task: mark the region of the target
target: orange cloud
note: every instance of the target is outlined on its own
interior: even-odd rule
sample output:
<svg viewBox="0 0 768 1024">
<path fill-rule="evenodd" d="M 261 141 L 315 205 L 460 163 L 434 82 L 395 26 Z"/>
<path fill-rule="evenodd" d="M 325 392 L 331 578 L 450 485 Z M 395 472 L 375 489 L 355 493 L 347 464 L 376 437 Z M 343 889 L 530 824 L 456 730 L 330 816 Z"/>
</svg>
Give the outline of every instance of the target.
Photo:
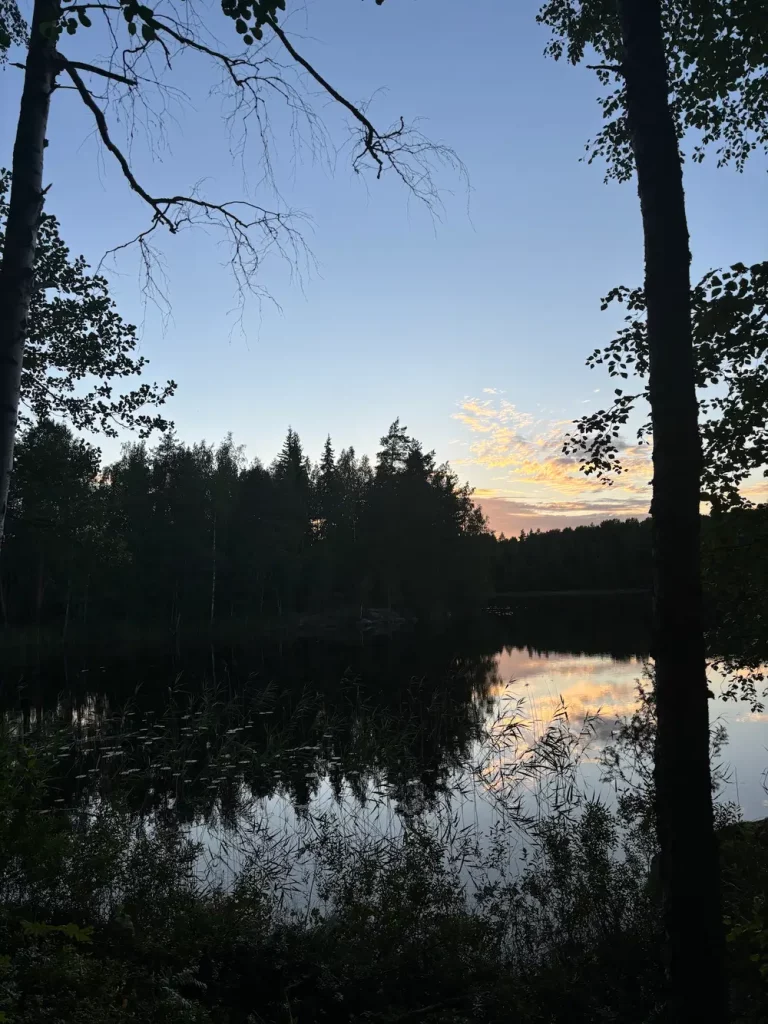
<svg viewBox="0 0 768 1024">
<path fill-rule="evenodd" d="M 744 497 L 757 504 L 768 502 L 768 480 L 763 479 L 750 482 L 743 485 L 740 490 Z"/>
<path fill-rule="evenodd" d="M 650 499 L 651 457 L 650 447 L 621 444 L 623 472 L 610 491 L 611 498 L 607 500 L 607 489 L 601 479 L 581 473 L 579 456 L 563 454 L 564 437 L 572 427 L 572 421 L 537 418 L 520 410 L 506 400 L 480 400 L 470 397 L 463 400 L 452 417 L 466 426 L 475 437 L 468 442 L 469 456 L 459 464 L 505 470 L 501 482 L 517 485 L 515 492 L 488 488 L 478 492 L 493 528 L 509 531 L 519 524 L 500 521 L 512 517 L 557 517 L 558 521 L 565 518 L 580 517 L 589 521 L 610 516 L 646 515 Z M 552 529 L 556 524 L 548 522 L 539 524 Z"/>
</svg>

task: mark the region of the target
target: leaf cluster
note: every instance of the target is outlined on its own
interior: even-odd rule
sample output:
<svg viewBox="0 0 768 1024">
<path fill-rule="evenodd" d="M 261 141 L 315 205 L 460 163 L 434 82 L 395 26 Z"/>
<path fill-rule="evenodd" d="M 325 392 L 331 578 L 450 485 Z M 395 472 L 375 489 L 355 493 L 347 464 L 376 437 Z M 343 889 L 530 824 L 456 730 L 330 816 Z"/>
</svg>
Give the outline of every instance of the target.
<svg viewBox="0 0 768 1024">
<path fill-rule="evenodd" d="M 760 262 L 748 267 L 739 262 L 725 270 L 710 270 L 692 290 L 692 325 L 704 458 L 702 498 L 721 511 L 746 503 L 738 488 L 754 473 L 768 467 L 768 307 L 768 263 Z M 589 367 L 605 366 L 611 378 L 638 379 L 646 383 L 642 391 L 629 394 L 616 387 L 614 404 L 580 418 L 566 441 L 565 452 L 581 457 L 583 470 L 611 482 L 622 470 L 622 444 L 620 433 L 640 400 L 650 398 L 647 384 L 649 371 L 645 298 L 642 288 L 615 287 L 603 300 L 603 310 L 613 302 L 626 307 L 625 325 L 605 348 L 595 350 L 586 361 Z M 647 420 L 637 431 L 637 444 L 650 443 L 653 425 Z"/>
<path fill-rule="evenodd" d="M 667 56 L 671 107 L 681 139 L 691 138 L 690 157 L 697 162 L 703 160 L 708 150 L 714 149 L 718 167 L 730 164 L 742 171 L 749 156 L 758 149 L 768 153 L 768 21 L 762 0 L 669 0 L 660 4 Z M 627 182 L 633 174 L 634 161 L 625 115 L 625 97 L 621 71 L 623 56 L 615 0 L 549 0 L 540 9 L 537 20 L 554 33 L 545 51 L 551 56 L 575 64 L 595 55 L 597 75 L 607 92 L 599 99 L 605 125 L 587 145 L 587 161 L 605 160 L 608 177 Z"/>
<path fill-rule="evenodd" d="M 28 413 L 22 413 L 22 424 L 62 416 L 76 428 L 117 436 L 119 427 L 137 430 L 143 438 L 156 430 L 163 431 L 171 425 L 161 414 L 148 411 L 163 405 L 175 393 L 176 385 L 172 379 L 163 384 L 144 382 L 126 391 L 120 387 L 123 381 L 142 375 L 149 361 L 135 354 L 138 347 L 137 327 L 122 320 L 109 291 L 107 279 L 90 271 L 83 256 L 73 258 L 61 235 L 58 221 L 52 214 L 44 213 L 39 227 L 34 290 L 29 314 L 21 387 L 21 400 Z M 3 242 L 11 178 L 8 172 L 0 169 L 0 246 Z"/>
</svg>

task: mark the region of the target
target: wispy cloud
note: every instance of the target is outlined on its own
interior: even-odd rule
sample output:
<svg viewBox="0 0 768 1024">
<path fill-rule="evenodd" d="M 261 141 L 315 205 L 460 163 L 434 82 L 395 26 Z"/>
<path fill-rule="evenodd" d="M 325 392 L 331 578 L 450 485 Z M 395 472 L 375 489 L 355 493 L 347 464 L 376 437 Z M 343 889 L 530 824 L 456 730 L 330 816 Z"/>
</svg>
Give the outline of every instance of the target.
<svg viewBox="0 0 768 1024">
<path fill-rule="evenodd" d="M 510 481 L 543 485 L 540 496 L 558 498 L 563 496 L 605 490 L 602 482 L 593 476 L 586 476 L 579 470 L 579 457 L 563 454 L 563 439 L 572 426 L 571 420 L 538 419 L 504 400 L 498 403 L 468 398 L 462 401 L 454 417 L 478 437 L 469 446 L 470 457 L 467 461 L 489 468 L 504 468 Z M 651 473 L 649 448 L 622 443 L 622 464 L 624 469 L 618 490 L 646 494 Z"/>
<path fill-rule="evenodd" d="M 486 387 L 482 389 L 484 393 L 495 395 L 505 394 L 504 390 L 492 387 Z"/>
<path fill-rule="evenodd" d="M 768 502 L 768 480 L 767 479 L 749 481 L 740 488 L 741 493 L 750 501 L 757 503 L 763 503 Z"/>
<path fill-rule="evenodd" d="M 563 447 L 564 436 L 573 429 L 573 421 L 559 418 L 539 406 L 536 415 L 518 409 L 495 389 L 485 388 L 484 393 L 496 396 L 492 398 L 464 397 L 452 417 L 466 429 L 465 456 L 454 461 L 455 466 L 476 467 L 471 476 L 484 485 L 476 488 L 475 497 L 480 501 L 493 529 L 513 534 L 522 529 L 551 529 L 596 522 L 609 518 L 645 517 L 648 513 L 651 495 L 652 455 L 650 446 L 633 444 L 620 437 L 613 440 L 620 454 L 622 471 L 610 488 L 594 475 L 587 476 L 581 471 L 579 455 L 564 455 Z M 745 497 L 756 503 L 768 502 L 768 480 L 754 476 L 741 489 Z"/>
<path fill-rule="evenodd" d="M 643 515 L 647 513 L 648 503 L 641 500 L 631 499 L 567 501 L 529 501 L 499 496 L 489 492 L 487 496 L 489 500 L 502 500 L 509 511 L 520 514 L 561 515 L 577 515 L 622 516 Z"/>
<path fill-rule="evenodd" d="M 542 527 L 561 525 L 566 518 L 588 521 L 614 516 L 646 515 L 650 499 L 651 455 L 649 447 L 631 445 L 619 439 L 623 471 L 616 484 L 609 489 L 595 475 L 587 476 L 580 469 L 579 456 L 563 454 L 563 440 L 573 425 L 571 421 L 549 417 L 542 413 L 535 416 L 518 408 L 506 399 L 481 399 L 466 397 L 452 416 L 469 431 L 468 453 L 459 464 L 503 471 L 502 478 L 495 474 L 492 480 L 502 485 L 494 488 L 486 487 L 476 492 L 495 528 L 509 530 L 509 520 L 540 519 Z"/>
<path fill-rule="evenodd" d="M 475 496 L 494 531 L 509 536 L 518 535 L 520 531 L 560 529 L 595 524 L 607 519 L 646 518 L 649 510 L 649 501 L 628 499 L 602 502 L 598 501 L 528 501 L 507 497 L 476 492 Z"/>
</svg>

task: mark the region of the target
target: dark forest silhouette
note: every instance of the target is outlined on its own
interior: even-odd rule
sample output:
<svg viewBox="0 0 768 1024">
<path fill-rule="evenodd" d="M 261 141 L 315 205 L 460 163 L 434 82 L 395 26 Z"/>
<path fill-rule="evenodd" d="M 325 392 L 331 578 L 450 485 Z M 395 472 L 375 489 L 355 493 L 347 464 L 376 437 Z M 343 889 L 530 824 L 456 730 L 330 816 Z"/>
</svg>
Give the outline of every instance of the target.
<svg viewBox="0 0 768 1024">
<path fill-rule="evenodd" d="M 248 461 L 230 436 L 219 444 L 186 444 L 169 432 L 154 446 L 142 441 L 126 445 L 116 463 L 102 467 L 98 450 L 62 425 L 44 419 L 28 429 L 18 443 L 15 482 L 0 572 L 4 620 L 7 626 L 51 625 L 65 633 L 79 625 L 121 621 L 175 629 L 226 622 L 296 622 L 297 615 L 371 623 L 371 609 L 420 622 L 475 615 L 495 598 L 535 592 L 649 591 L 652 584 L 650 519 L 607 520 L 591 526 L 494 536 L 469 487 L 395 421 L 385 435 L 374 463 L 347 447 L 335 454 L 330 437 L 314 465 L 291 428 L 280 452 L 270 466 Z M 740 509 L 703 518 L 708 606 L 718 653 L 731 653 L 743 632 L 732 620 L 738 602 L 740 622 L 746 622 L 743 578 L 761 588 L 765 515 L 762 509 Z M 751 661 L 762 658 L 762 645 Z"/>
<path fill-rule="evenodd" d="M 519 537 L 500 538 L 495 551 L 494 577 L 495 589 L 499 594 L 534 591 L 609 590 L 649 590 L 652 582 L 649 560 L 651 543 L 650 534 L 650 521 L 631 518 L 626 520 L 610 519 L 599 524 L 554 530 L 522 532 Z"/>
<path fill-rule="evenodd" d="M 329 437 L 319 462 L 313 465 L 292 429 L 272 466 L 247 461 L 230 436 L 217 446 L 202 442 L 188 446 L 169 433 L 153 448 L 142 442 L 126 445 L 118 462 L 101 469 L 99 451 L 61 425 L 44 420 L 27 431 L 19 443 L 8 533 L 1 566 L 4 614 L 9 625 L 58 623 L 64 630 L 77 623 L 119 619 L 166 624 L 169 628 L 228 620 L 262 620 L 345 609 L 359 617 L 374 607 L 421 620 L 476 613 L 495 594 L 515 591 L 648 588 L 649 527 L 636 520 L 495 539 L 468 487 L 395 421 L 383 439 L 374 464 L 348 447 L 335 454 Z"/>
<path fill-rule="evenodd" d="M 179 626 L 231 619 L 271 618 L 347 607 L 359 617 L 363 608 L 381 608 L 423 618 L 470 611 L 482 605 L 490 594 L 493 540 L 468 488 L 395 421 L 382 439 L 375 465 L 348 448 L 335 455 L 329 438 L 318 465 L 311 464 L 296 433 L 290 428 L 281 451 L 269 469 L 257 461 L 248 464 L 230 437 L 217 446 L 200 443 L 188 446 L 169 433 L 151 450 L 145 443 L 128 444 L 116 464 L 100 469 L 98 450 L 73 436 L 67 427 L 44 420 L 29 430 L 18 445 L 15 480 L 2 568 L 6 621 L 16 624 L 56 621 L 64 624 L 117 618 Z"/>
</svg>

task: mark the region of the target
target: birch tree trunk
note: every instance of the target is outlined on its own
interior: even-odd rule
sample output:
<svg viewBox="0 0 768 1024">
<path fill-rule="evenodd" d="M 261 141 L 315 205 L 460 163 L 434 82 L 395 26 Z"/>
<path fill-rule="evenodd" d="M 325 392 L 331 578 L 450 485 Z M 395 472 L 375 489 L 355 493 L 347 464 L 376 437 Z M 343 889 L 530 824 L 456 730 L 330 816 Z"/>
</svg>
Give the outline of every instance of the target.
<svg viewBox="0 0 768 1024">
<path fill-rule="evenodd" d="M 59 0 L 35 0 L 19 118 L 12 159 L 12 180 L 0 277 L 0 540 L 3 534 L 13 463 L 13 452 L 18 416 L 22 364 L 30 303 L 33 291 L 37 238 L 44 197 L 43 180 L 44 150 L 50 103 L 57 73 L 55 39 L 52 33 L 46 34 L 43 28 L 56 22 L 60 13 Z"/>
<path fill-rule="evenodd" d="M 653 651 L 656 679 L 657 739 L 655 770 L 656 806 L 673 1006 L 671 1018 L 680 1024 L 696 1021 L 724 1022 L 728 1015 L 717 843 L 714 831 L 710 769 L 708 703 L 700 585 L 700 479 L 702 458 L 695 384 L 690 301 L 690 254 L 681 163 L 676 130 L 669 104 L 667 72 L 659 0 L 617 0 L 623 41 L 628 120 L 637 171 L 645 247 L 645 285 L 654 453 L 653 511 L 654 623 Z"/>
</svg>

